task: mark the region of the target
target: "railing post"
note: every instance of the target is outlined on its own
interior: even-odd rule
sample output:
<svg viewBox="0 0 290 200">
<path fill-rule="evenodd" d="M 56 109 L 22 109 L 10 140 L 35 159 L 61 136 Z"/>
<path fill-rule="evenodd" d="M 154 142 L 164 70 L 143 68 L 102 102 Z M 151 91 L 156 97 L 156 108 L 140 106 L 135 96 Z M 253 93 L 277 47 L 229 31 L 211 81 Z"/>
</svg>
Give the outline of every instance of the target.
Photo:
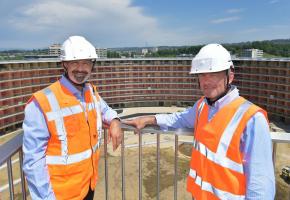
<svg viewBox="0 0 290 200">
<path fill-rule="evenodd" d="M 138 133 L 139 137 L 139 200 L 142 200 L 142 134 L 139 130 L 139 135 Z"/>
<path fill-rule="evenodd" d="M 23 163 L 23 153 L 21 149 L 20 149 L 19 153 L 19 157 L 20 171 L 21 180 L 22 194 L 22 199 L 25 200 L 26 200 L 27 197 L 26 192 L 26 186 L 24 174 L 22 169 Z"/>
<path fill-rule="evenodd" d="M 159 133 L 155 134 L 157 135 L 157 153 L 156 151 L 157 155 L 157 200 L 159 200 L 160 183 L 160 135 Z"/>
<path fill-rule="evenodd" d="M 14 192 L 13 177 L 13 172 L 12 174 L 13 168 L 12 170 L 11 156 L 7 161 L 8 177 L 9 184 L 10 200 L 14 200 Z"/>
<path fill-rule="evenodd" d="M 107 129 L 104 129 L 104 154 L 105 170 L 105 199 L 108 200 L 108 171 L 107 156 Z"/>
<path fill-rule="evenodd" d="M 122 173 L 122 200 L 125 200 L 126 195 L 125 194 L 125 162 L 124 147 L 125 149 L 124 142 L 124 133 L 122 137 L 121 148 L 121 157 Z"/>
<path fill-rule="evenodd" d="M 178 166 L 178 135 L 175 135 L 175 153 L 174 168 L 174 200 L 177 200 L 177 188 L 178 172 L 177 170 Z"/>
<path fill-rule="evenodd" d="M 272 158 L 273 162 L 274 170 L 275 172 L 276 162 L 276 157 L 277 143 L 276 142 L 272 142 L 273 146 Z"/>
</svg>

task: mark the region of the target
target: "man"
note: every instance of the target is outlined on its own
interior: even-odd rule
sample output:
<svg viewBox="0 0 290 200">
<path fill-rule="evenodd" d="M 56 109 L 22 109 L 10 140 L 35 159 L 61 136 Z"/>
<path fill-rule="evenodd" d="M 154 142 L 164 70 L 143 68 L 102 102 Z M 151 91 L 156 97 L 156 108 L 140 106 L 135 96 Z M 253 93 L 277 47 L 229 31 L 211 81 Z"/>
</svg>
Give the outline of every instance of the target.
<svg viewBox="0 0 290 200">
<path fill-rule="evenodd" d="M 98 94 L 95 86 L 87 82 L 92 72 L 97 55 L 94 46 L 81 36 L 71 36 L 62 45 L 60 58 L 64 69 L 64 74 L 60 79 L 46 88 L 33 94 L 32 98 L 28 102 L 25 109 L 25 117 L 23 125 L 24 134 L 23 141 L 24 162 L 23 167 L 32 199 L 67 199 L 72 200 L 89 199 L 93 199 L 98 173 L 98 163 L 100 151 L 102 128 L 102 122 L 109 125 L 109 134 L 114 150 L 120 145 L 123 132 L 120 127 L 120 121 L 116 112 L 109 107 L 106 103 Z"/>
<path fill-rule="evenodd" d="M 238 89 L 231 84 L 234 78 L 234 67 L 229 53 L 225 48 L 218 44 L 209 44 L 202 48 L 192 61 L 191 74 L 197 74 L 201 91 L 202 91 L 204 96 L 199 99 L 192 107 L 180 113 L 166 114 L 161 114 L 153 116 L 146 116 L 126 121 L 127 124 L 134 125 L 137 129 L 141 129 L 147 125 L 152 124 L 156 124 L 165 130 L 169 127 L 174 128 L 194 128 L 194 139 L 189 174 L 187 181 L 187 189 L 195 199 L 274 199 L 275 191 L 275 182 L 272 158 L 272 149 L 266 112 L 262 109 L 239 96 Z"/>
</svg>

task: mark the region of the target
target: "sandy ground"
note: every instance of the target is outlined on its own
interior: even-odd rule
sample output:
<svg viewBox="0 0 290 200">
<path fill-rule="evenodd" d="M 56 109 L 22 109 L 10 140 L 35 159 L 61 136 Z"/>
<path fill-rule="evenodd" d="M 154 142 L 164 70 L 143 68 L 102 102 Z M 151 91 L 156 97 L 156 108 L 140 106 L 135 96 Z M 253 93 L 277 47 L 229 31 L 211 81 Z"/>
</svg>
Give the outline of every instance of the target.
<svg viewBox="0 0 290 200">
<path fill-rule="evenodd" d="M 169 197 L 173 198 L 174 172 L 174 136 L 168 135 L 162 135 L 160 138 L 161 143 L 160 158 L 160 199 L 170 199 Z M 157 191 L 157 152 L 156 144 L 150 144 L 144 146 L 142 150 L 142 180 L 143 178 L 142 195 L 143 199 L 156 199 Z M 139 164 L 138 155 L 139 157 L 138 147 L 125 148 L 125 187 L 126 199 L 133 200 L 139 197 L 139 181 L 138 174 Z M 109 187 L 109 199 L 122 199 L 121 170 L 120 149 L 113 153 L 109 145 L 108 153 L 109 173 L 108 171 Z M 178 161 L 178 199 L 191 199 L 191 196 L 186 191 L 186 175 L 188 171 L 189 162 L 190 158 L 181 154 L 180 155 Z M 95 199 L 103 199 L 104 191 L 104 174 L 100 174 L 99 178 L 99 182 L 96 189 L 96 194 L 100 194 L 100 196 L 95 196 Z M 125 145 L 134 144 L 138 144 L 138 136 L 131 133 L 126 133 Z M 156 142 L 156 135 L 147 134 L 142 137 L 143 144 Z M 100 172 L 104 170 L 104 165 L 100 162 Z"/>
<path fill-rule="evenodd" d="M 290 200 L 290 181 L 286 181 L 282 178 L 280 176 L 281 171 L 282 167 L 287 165 L 290 166 L 290 154 L 289 156 L 290 148 L 290 144 L 278 144 L 277 147 L 277 154 L 275 170 L 276 184 L 276 199 L 286 200 L 286 199 Z"/>
<path fill-rule="evenodd" d="M 156 199 L 157 195 L 156 182 L 157 184 L 157 169 L 156 144 L 150 144 L 156 142 L 156 135 L 146 134 L 143 137 L 143 144 L 147 144 L 143 147 L 142 160 L 142 198 L 146 200 Z M 173 193 L 174 189 L 173 185 L 174 173 L 174 136 L 163 134 L 160 138 L 161 143 L 160 160 L 160 186 L 159 199 L 173 199 L 174 195 Z M 138 160 L 138 147 L 129 147 L 125 149 L 125 193 L 126 199 L 131 200 L 138 199 L 139 195 Z M 122 190 L 120 148 L 115 152 L 112 151 L 111 144 L 108 145 L 108 171 L 109 199 L 122 199 Z M 290 199 L 290 184 L 283 180 L 280 176 L 281 168 L 286 165 L 290 165 L 290 144 L 278 144 L 277 149 L 276 166 L 275 170 L 276 178 L 276 199 L 281 200 Z M 190 157 L 191 145 L 180 144 L 179 148 L 178 169 L 178 199 L 191 200 L 191 196 L 186 191 L 186 177 L 188 173 Z M 126 109 L 121 115 L 133 114 L 137 112 L 144 113 L 156 113 L 182 111 L 184 108 L 173 107 L 163 108 L 140 108 Z M 105 199 L 104 162 L 103 152 L 99 164 L 99 179 L 95 193 L 95 199 Z M 138 136 L 130 132 L 125 132 L 125 145 L 130 146 L 138 144 Z M 0 188 L 7 180 L 6 170 L 0 170 Z M 285 131 L 290 132 L 288 127 L 281 129 L 279 124 L 272 124 L 272 130 L 279 131 Z M 16 199 L 21 199 L 20 188 L 20 183 L 15 188 L 16 194 Z M 3 200 L 9 199 L 8 191 L 0 193 L 0 199 Z M 192 137 L 188 136 L 179 137 L 179 141 L 192 141 Z M 17 163 L 14 172 L 14 178 L 19 177 L 19 168 Z M 4 139 L 10 138 L 10 136 Z"/>
<path fill-rule="evenodd" d="M 161 135 L 161 149 L 160 173 L 160 199 L 173 199 L 174 183 L 173 184 L 174 168 L 174 137 L 169 135 Z M 143 199 L 156 199 L 156 159 L 156 145 L 152 144 L 143 148 L 143 166 L 142 170 L 143 180 L 142 195 Z M 138 148 L 127 148 L 125 151 L 126 162 L 125 160 L 125 189 L 126 199 L 138 199 L 139 192 L 138 183 Z M 283 180 L 280 176 L 282 167 L 286 165 L 290 165 L 290 144 L 278 144 L 275 170 L 276 182 L 276 200 L 281 200 L 290 199 L 290 184 Z M 110 149 L 108 161 L 110 165 L 108 175 L 110 189 L 109 190 L 109 199 L 122 199 L 121 170 L 120 151 L 113 153 Z M 186 178 L 189 168 L 191 145 L 180 144 L 179 150 L 178 171 L 178 199 L 192 199 L 188 192 L 186 192 Z M 132 108 L 124 110 L 121 115 L 128 115 L 138 113 L 170 113 L 184 110 L 184 108 L 172 107 L 160 108 L 152 107 L 148 107 L 144 108 Z M 100 174 L 99 180 L 99 184 L 97 185 L 96 194 L 95 199 L 104 199 L 104 174 Z M 290 132 L 290 127 L 276 122 L 271 122 L 271 131 L 275 131 Z M 125 145 L 132 144 L 138 144 L 138 137 L 126 132 Z M 143 142 L 146 143 L 156 142 L 156 135 L 146 134 L 143 138 Z M 192 137 L 187 136 L 179 137 L 179 141 L 192 141 Z M 103 164 L 100 168 L 100 173 L 103 169 Z"/>
</svg>

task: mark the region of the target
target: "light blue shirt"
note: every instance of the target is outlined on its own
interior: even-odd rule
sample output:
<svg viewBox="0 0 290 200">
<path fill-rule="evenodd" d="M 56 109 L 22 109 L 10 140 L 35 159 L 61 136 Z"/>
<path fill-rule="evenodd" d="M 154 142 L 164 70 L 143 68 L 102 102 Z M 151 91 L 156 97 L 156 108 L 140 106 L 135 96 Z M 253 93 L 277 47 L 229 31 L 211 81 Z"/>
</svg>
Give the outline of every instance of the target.
<svg viewBox="0 0 290 200">
<path fill-rule="evenodd" d="M 25 173 L 27 182 L 31 197 L 33 200 L 56 199 L 51 185 L 48 171 L 46 163 L 46 150 L 48 142 L 50 137 L 44 116 L 42 112 L 39 107 L 38 103 L 34 100 L 27 105 L 25 109 L 25 116 L 23 124 L 24 135 L 23 138 L 23 151 L 24 155 L 23 164 L 23 170 Z M 103 122 L 110 124 L 111 120 L 118 117 L 117 113 L 108 106 L 104 100 L 100 97 L 101 111 Z M 83 93 L 78 90 L 63 76 L 60 80 L 60 83 L 68 89 L 80 102 L 85 109 L 84 91 Z M 86 86 L 83 91 L 87 90 L 89 86 Z M 69 192 L 68 190 L 63 192 Z"/>
<path fill-rule="evenodd" d="M 243 165 L 246 178 L 246 199 L 251 200 L 270 200 L 274 199 L 275 193 L 275 180 L 272 156 L 272 146 L 268 122 L 262 113 L 258 112 L 249 120 L 243 133 L 241 139 L 241 151 L 244 155 L 244 161 Z M 194 106 L 182 112 L 170 114 L 161 114 L 155 115 L 157 123 L 164 131 L 169 128 L 194 128 L 195 115 L 197 103 L 195 103 Z M 209 120 L 211 120 L 216 113 L 224 106 L 231 102 L 235 99 L 239 97 L 239 90 L 234 86 L 232 86 L 231 91 L 225 96 L 214 103 L 215 104 L 209 107 Z"/>
</svg>

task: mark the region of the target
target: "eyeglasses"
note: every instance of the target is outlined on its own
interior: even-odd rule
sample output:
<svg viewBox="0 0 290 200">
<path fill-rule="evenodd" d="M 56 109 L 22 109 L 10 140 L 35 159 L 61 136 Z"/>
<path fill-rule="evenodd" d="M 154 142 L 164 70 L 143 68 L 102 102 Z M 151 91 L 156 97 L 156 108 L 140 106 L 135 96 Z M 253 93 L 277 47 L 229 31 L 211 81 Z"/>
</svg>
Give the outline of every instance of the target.
<svg viewBox="0 0 290 200">
<path fill-rule="evenodd" d="M 69 66 L 73 67 L 75 68 L 79 66 L 88 67 L 92 67 L 93 63 L 93 61 L 89 60 L 80 60 L 76 61 L 69 61 L 67 62 Z"/>
</svg>

